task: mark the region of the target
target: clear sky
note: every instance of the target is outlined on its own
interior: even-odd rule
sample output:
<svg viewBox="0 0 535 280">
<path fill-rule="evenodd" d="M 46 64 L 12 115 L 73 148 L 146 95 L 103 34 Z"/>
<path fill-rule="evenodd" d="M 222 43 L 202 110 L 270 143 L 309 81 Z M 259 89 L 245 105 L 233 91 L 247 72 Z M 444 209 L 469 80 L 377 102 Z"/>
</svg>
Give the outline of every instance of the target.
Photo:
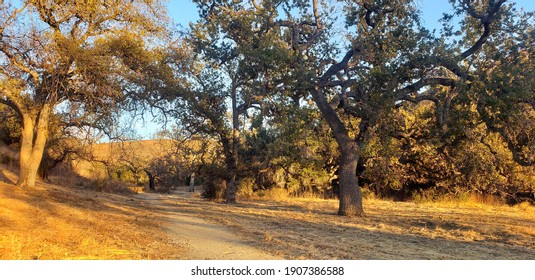
<svg viewBox="0 0 535 280">
<path fill-rule="evenodd" d="M 170 17 L 177 23 L 187 27 L 189 22 L 194 21 L 198 18 L 196 7 L 190 0 L 168 0 L 168 8 Z M 438 19 L 441 17 L 444 12 L 448 12 L 451 10 L 451 6 L 448 0 L 417 0 L 423 12 L 424 21 L 428 25 L 429 29 L 437 28 Z M 518 7 L 522 7 L 527 11 L 535 11 L 535 0 L 521 0 L 511 1 L 509 2 L 516 2 Z"/>
</svg>

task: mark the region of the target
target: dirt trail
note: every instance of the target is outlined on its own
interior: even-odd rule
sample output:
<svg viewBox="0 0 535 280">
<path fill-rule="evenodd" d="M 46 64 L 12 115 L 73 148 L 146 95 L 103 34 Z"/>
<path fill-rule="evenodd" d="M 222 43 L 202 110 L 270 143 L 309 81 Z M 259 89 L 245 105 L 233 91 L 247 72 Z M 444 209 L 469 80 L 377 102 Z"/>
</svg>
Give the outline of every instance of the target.
<svg viewBox="0 0 535 280">
<path fill-rule="evenodd" d="M 183 190 L 178 190 L 172 194 L 166 195 L 154 193 L 149 193 L 141 194 L 138 200 L 142 201 L 152 208 L 155 208 L 163 217 L 166 226 L 165 231 L 170 235 L 178 240 L 186 249 L 183 259 L 191 259 L 212 260 L 216 259 L 229 260 L 262 260 L 281 259 L 277 257 L 255 248 L 252 243 L 242 239 L 235 234 L 225 226 L 215 224 L 187 213 L 177 211 L 172 204 L 178 200 L 184 200 L 191 199 L 192 194 Z"/>
<path fill-rule="evenodd" d="M 188 240 L 187 247 L 191 248 L 186 258 L 251 258 L 270 259 L 266 255 L 240 256 L 234 252 L 246 253 L 242 246 L 259 248 L 263 252 L 286 259 L 533 259 L 535 248 L 535 213 L 531 207 L 487 206 L 467 206 L 426 205 L 374 200 L 365 200 L 369 215 L 357 219 L 335 216 L 337 201 L 292 200 L 285 203 L 267 200 L 243 200 L 235 206 L 206 201 L 181 191 L 169 195 L 143 194 L 138 197 L 150 203 L 153 213 L 168 225 L 175 236 Z M 222 233 L 210 233 L 210 229 L 219 228 L 211 223 L 225 226 Z M 240 238 L 227 235 L 229 231 L 237 234 Z M 236 240 L 239 248 L 228 240 Z M 203 253 L 212 253 L 216 256 L 208 256 Z"/>
</svg>

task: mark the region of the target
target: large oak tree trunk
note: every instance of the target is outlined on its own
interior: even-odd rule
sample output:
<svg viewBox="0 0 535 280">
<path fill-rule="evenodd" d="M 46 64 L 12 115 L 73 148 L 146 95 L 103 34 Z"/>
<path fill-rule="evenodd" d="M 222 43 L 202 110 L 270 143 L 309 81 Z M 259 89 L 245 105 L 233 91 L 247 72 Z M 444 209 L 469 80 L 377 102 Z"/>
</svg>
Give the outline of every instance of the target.
<svg viewBox="0 0 535 280">
<path fill-rule="evenodd" d="M 155 182 L 153 174 L 149 171 L 150 170 L 145 169 L 144 170 L 147 175 L 149 179 L 149 190 L 151 191 L 155 191 L 155 185 L 154 180 Z"/>
<path fill-rule="evenodd" d="M 349 216 L 360 216 L 364 215 L 362 203 L 362 195 L 358 183 L 357 175 L 356 171 L 359 158 L 358 155 L 358 144 L 350 137 L 346 128 L 332 107 L 328 103 L 323 94 L 318 88 L 311 93 L 315 102 L 334 135 L 341 153 L 340 157 L 339 178 L 339 206 L 338 215 Z"/>
<path fill-rule="evenodd" d="M 231 177 L 228 184 L 226 189 L 225 196 L 226 203 L 231 204 L 236 203 L 236 191 L 237 187 L 236 176 L 235 174 L 231 174 Z"/>
<path fill-rule="evenodd" d="M 357 153 L 358 152 L 356 143 L 353 141 L 348 143 L 343 143 L 343 148 L 339 141 L 341 153 L 340 159 L 339 176 L 339 206 L 338 215 L 347 216 L 362 216 L 364 213 L 362 203 L 362 197 L 360 187 L 358 186 L 357 167 L 359 159 Z"/>
<path fill-rule="evenodd" d="M 43 155 L 48 135 L 48 121 L 50 113 L 50 106 L 45 105 L 37 117 L 35 123 L 30 115 L 25 113 L 22 117 L 23 121 L 21 145 L 20 153 L 19 178 L 16 185 L 25 188 L 31 188 L 35 186 L 39 166 L 41 162 Z"/>
<path fill-rule="evenodd" d="M 227 169 L 230 177 L 227 186 L 225 193 L 225 197 L 226 203 L 233 204 L 231 203 L 236 203 L 237 179 L 238 154 L 239 128 L 239 123 L 237 107 L 237 95 L 236 91 L 237 89 L 234 85 L 231 90 L 232 108 L 232 137 L 231 150 L 229 155 L 230 157 L 227 162 Z"/>
<path fill-rule="evenodd" d="M 32 120 L 30 116 L 23 115 L 23 124 L 21 134 L 21 144 L 19 162 L 19 178 L 17 182 L 17 186 L 24 187 L 29 185 L 31 180 L 29 175 L 32 169 L 31 162 L 33 142 L 34 130 L 34 125 Z M 35 184 L 35 177 L 33 180 L 33 184 Z"/>
<path fill-rule="evenodd" d="M 231 147 L 233 147 L 229 155 L 229 158 L 227 162 L 227 169 L 229 176 L 229 181 L 226 188 L 225 195 L 225 199 L 226 203 L 233 204 L 231 203 L 236 203 L 237 179 L 237 175 L 238 147 L 237 148 L 238 140 L 238 135 L 237 129 L 234 129 L 233 134 L 233 138 Z"/>
<path fill-rule="evenodd" d="M 232 149 L 228 155 L 227 162 L 227 171 L 229 176 L 229 180 L 225 192 L 225 202 L 231 204 L 236 203 L 237 179 L 237 160 L 238 162 L 237 153 L 237 131 L 233 131 L 233 142 L 231 145 Z"/>
</svg>

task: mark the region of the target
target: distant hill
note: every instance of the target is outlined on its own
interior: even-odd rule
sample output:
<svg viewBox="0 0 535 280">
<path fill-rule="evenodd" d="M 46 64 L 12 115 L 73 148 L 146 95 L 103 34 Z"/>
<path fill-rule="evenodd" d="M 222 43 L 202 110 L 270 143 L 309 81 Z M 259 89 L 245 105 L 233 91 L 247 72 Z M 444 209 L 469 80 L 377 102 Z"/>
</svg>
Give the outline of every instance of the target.
<svg viewBox="0 0 535 280">
<path fill-rule="evenodd" d="M 92 153 L 95 158 L 101 160 L 116 161 L 122 157 L 135 158 L 149 161 L 157 157 L 172 151 L 176 144 L 174 140 L 140 140 L 138 141 L 112 142 L 110 143 L 101 143 L 93 145 L 92 149 Z"/>
<path fill-rule="evenodd" d="M 86 178 L 95 179 L 99 178 L 103 179 L 108 176 L 104 164 L 117 166 L 126 165 L 133 165 L 137 168 L 143 168 L 147 166 L 156 159 L 171 154 L 175 157 L 186 161 L 190 158 L 195 158 L 197 154 L 203 154 L 206 149 L 206 145 L 200 139 L 190 140 L 179 142 L 175 140 L 165 139 L 161 140 L 144 140 L 104 143 L 94 144 L 90 149 L 90 155 L 88 159 L 79 159 L 74 161 L 73 166 L 76 173 Z M 211 143 L 207 145 L 212 148 L 217 144 Z"/>
</svg>

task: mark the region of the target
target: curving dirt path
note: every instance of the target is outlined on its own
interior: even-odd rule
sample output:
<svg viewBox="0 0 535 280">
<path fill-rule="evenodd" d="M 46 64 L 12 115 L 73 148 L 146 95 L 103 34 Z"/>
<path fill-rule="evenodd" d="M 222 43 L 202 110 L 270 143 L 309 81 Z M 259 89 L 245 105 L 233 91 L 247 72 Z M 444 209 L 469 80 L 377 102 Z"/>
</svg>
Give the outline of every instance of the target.
<svg viewBox="0 0 535 280">
<path fill-rule="evenodd" d="M 271 260 L 280 258 L 260 250 L 253 246 L 253 242 L 245 240 L 235 234 L 227 227 L 209 222 L 203 219 L 184 212 L 177 211 L 173 204 L 180 200 L 190 200 L 192 194 L 183 190 L 179 190 L 171 194 L 144 193 L 140 195 L 137 200 L 159 212 L 166 226 L 164 230 L 175 239 L 176 237 L 178 243 L 183 246 L 185 251 L 182 259 L 213 260 Z"/>
<path fill-rule="evenodd" d="M 285 203 L 267 200 L 244 200 L 234 206 L 206 201 L 182 190 L 168 195 L 152 194 L 140 194 L 139 198 L 151 206 L 151 210 L 173 236 L 187 240 L 186 246 L 188 253 L 183 257 L 191 259 L 349 259 L 533 259 L 535 255 L 535 210 L 531 207 L 511 207 L 507 206 L 419 204 L 374 200 L 365 200 L 368 216 L 359 218 L 340 217 L 336 215 L 336 201 L 294 199 Z"/>
</svg>

